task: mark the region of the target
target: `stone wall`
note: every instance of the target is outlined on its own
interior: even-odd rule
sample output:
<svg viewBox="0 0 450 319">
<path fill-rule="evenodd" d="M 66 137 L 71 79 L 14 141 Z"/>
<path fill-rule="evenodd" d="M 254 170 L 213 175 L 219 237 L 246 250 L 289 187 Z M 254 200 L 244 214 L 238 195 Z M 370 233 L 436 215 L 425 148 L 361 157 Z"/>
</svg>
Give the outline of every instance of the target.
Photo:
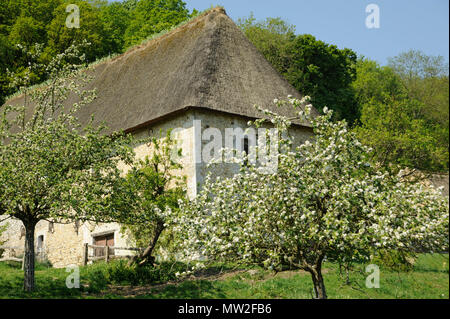
<svg viewBox="0 0 450 319">
<path fill-rule="evenodd" d="M 214 111 L 198 110 L 188 111 L 178 116 L 170 118 L 135 132 L 134 136 L 139 139 L 141 138 L 165 136 L 168 130 L 178 128 L 173 137 L 180 141 L 179 147 L 181 147 L 183 155 L 181 159 L 182 170 L 174 173 L 187 177 L 187 188 L 188 196 L 192 198 L 196 195 L 208 171 L 207 164 L 198 159 L 195 150 L 199 147 L 203 147 L 209 142 L 198 140 L 203 130 L 209 127 L 219 129 L 224 137 L 224 129 L 239 127 L 246 129 L 248 120 L 242 117 Z M 46 221 L 40 221 L 36 228 L 36 238 L 44 235 L 44 249 L 46 258 L 51 262 L 54 267 L 65 267 L 72 264 L 81 264 L 83 260 L 83 243 L 93 244 L 95 235 L 114 233 L 115 247 L 133 247 L 134 245 L 128 237 L 121 232 L 121 226 L 115 223 L 103 224 L 85 223 L 77 226 L 73 224 L 51 224 Z M 8 220 L 10 225 L 7 231 L 2 236 L 9 241 L 4 245 L 18 248 L 13 251 L 9 250 L 5 253 L 19 255 L 23 254 L 24 236 L 20 236 L 22 224 L 19 220 Z M 311 130 L 304 128 L 297 127 L 290 130 L 297 144 L 303 143 L 307 139 L 313 138 Z M 234 164 L 223 164 L 213 168 L 214 175 L 229 176 L 237 171 L 238 167 Z M 147 155 L 151 155 L 151 150 L 146 144 L 139 144 L 134 146 L 137 157 L 142 159 Z M 124 255 L 131 253 L 127 251 L 116 251 L 115 255 Z M 199 128 L 194 125 L 194 121 L 201 121 L 200 132 L 196 132 Z M 125 173 L 129 168 L 120 163 L 120 167 Z"/>
<path fill-rule="evenodd" d="M 241 128 L 245 131 L 248 126 L 247 124 L 249 119 L 240 116 L 213 111 L 200 110 L 196 110 L 194 114 L 195 120 L 201 121 L 201 132 L 209 128 L 216 128 L 220 130 L 222 134 L 222 144 L 225 148 L 225 129 L 230 128 L 234 129 Z M 217 176 L 225 176 L 230 177 L 239 171 L 239 164 L 225 163 L 208 167 L 208 163 L 203 162 L 196 165 L 196 177 L 199 188 L 209 172 Z M 293 138 L 294 142 L 294 146 L 300 145 L 309 139 L 310 141 L 313 137 L 313 133 L 311 129 L 298 126 L 292 126 L 289 131 L 289 133 Z M 201 140 L 202 149 L 209 143 L 209 140 Z M 261 127 L 269 129 L 273 127 L 269 125 L 264 125 Z M 197 140 L 199 136 L 197 133 Z"/>
</svg>

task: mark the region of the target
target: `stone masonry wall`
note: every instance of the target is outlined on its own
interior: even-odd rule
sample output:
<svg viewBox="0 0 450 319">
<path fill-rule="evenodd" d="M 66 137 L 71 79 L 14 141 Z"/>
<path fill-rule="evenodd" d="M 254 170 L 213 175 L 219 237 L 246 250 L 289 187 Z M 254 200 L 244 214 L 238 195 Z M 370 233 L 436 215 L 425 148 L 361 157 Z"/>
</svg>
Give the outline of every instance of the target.
<svg viewBox="0 0 450 319">
<path fill-rule="evenodd" d="M 192 198 L 196 195 L 208 171 L 212 169 L 214 174 L 224 176 L 229 176 L 237 172 L 238 168 L 235 164 L 222 164 L 214 168 L 207 168 L 207 163 L 199 162 L 195 150 L 200 144 L 203 148 L 209 141 L 200 141 L 199 137 L 205 129 L 209 127 L 219 129 L 222 133 L 222 137 L 225 137 L 225 129 L 239 127 L 246 129 L 248 119 L 238 116 L 219 112 L 195 109 L 142 129 L 133 134 L 137 138 L 165 136 L 167 131 L 171 129 L 179 128 L 178 132 L 173 134 L 174 138 L 180 141 L 179 147 L 181 147 L 183 155 L 181 159 L 182 170 L 174 173 L 183 175 L 187 177 L 187 188 L 188 196 Z M 46 221 L 40 221 L 36 228 L 36 238 L 43 235 L 45 256 L 51 262 L 54 267 L 65 267 L 72 264 L 81 264 L 83 260 L 83 243 L 93 244 L 95 235 L 114 233 L 115 247 L 130 247 L 134 246 L 128 237 L 121 232 L 121 226 L 115 223 L 105 224 L 84 223 L 75 228 L 75 224 L 51 224 Z M 9 241 L 4 246 L 14 247 L 18 249 L 6 251 L 6 255 L 14 254 L 19 255 L 23 254 L 24 236 L 20 236 L 21 232 L 21 221 L 9 219 L 10 227 L 2 236 Z M 302 143 L 308 139 L 312 138 L 312 131 L 306 128 L 296 127 L 289 132 L 294 136 L 296 144 Z M 151 151 L 147 145 L 140 144 L 134 146 L 137 157 L 143 159 L 146 155 L 150 155 Z M 194 126 L 194 121 L 201 121 L 200 132 L 196 132 L 199 128 Z M 131 253 L 126 251 L 116 251 L 115 255 L 123 255 Z M 120 167 L 125 173 L 128 168 L 121 163 Z"/>
</svg>

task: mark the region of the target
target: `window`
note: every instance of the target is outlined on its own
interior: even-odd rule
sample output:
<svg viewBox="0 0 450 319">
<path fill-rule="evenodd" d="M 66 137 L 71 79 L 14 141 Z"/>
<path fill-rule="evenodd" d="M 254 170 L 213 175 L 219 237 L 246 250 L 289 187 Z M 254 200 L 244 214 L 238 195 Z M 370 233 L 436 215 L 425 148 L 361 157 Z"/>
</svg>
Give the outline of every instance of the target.
<svg viewBox="0 0 450 319">
<path fill-rule="evenodd" d="M 249 153 L 249 142 L 248 137 L 245 137 L 244 140 L 244 151 L 247 156 Z"/>
<path fill-rule="evenodd" d="M 247 166 L 248 166 L 248 161 L 247 157 L 249 156 L 249 141 L 248 137 L 244 137 L 243 143 L 243 147 L 245 154 L 246 158 L 244 160 L 244 165 Z"/>
<path fill-rule="evenodd" d="M 37 253 L 39 254 L 43 252 L 44 244 L 44 237 L 45 236 L 41 235 L 39 237 L 38 235 L 37 242 Z"/>
</svg>

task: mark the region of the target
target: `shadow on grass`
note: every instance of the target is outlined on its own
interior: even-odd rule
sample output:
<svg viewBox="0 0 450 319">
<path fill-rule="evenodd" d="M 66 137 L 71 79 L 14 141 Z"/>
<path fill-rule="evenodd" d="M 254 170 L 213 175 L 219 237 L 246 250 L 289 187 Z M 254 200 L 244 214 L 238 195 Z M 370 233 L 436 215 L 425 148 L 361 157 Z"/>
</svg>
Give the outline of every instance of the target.
<svg viewBox="0 0 450 319">
<path fill-rule="evenodd" d="M 414 267 L 414 271 L 426 273 L 449 273 L 449 257 L 448 253 L 444 254 L 426 254 L 420 255 Z"/>
<path fill-rule="evenodd" d="M 156 287 L 151 290 L 150 294 L 141 296 L 136 296 L 136 298 L 156 299 L 202 299 L 206 298 L 210 299 L 221 298 L 226 298 L 225 294 L 220 288 L 215 285 L 213 281 L 201 280 L 189 280 L 177 284 L 169 285 L 162 287 Z"/>
</svg>

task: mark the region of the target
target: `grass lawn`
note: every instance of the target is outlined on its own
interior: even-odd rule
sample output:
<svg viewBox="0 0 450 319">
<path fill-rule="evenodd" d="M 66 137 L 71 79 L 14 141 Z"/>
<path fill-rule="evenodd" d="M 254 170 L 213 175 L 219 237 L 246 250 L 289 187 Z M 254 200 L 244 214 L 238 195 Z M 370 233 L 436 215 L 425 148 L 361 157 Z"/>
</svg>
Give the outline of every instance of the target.
<svg viewBox="0 0 450 319">
<path fill-rule="evenodd" d="M 31 295 L 22 291 L 23 273 L 17 265 L 0 263 L 0 298 L 152 298 L 157 299 L 166 298 L 170 299 L 211 298 L 240 299 L 312 299 L 312 282 L 309 274 L 301 271 L 290 271 L 274 274 L 260 269 L 246 270 L 232 270 L 221 273 L 215 272 L 179 282 L 172 282 L 155 285 L 130 286 L 125 283 L 112 285 L 97 290 L 86 288 L 87 284 L 93 286 L 102 278 L 96 279 L 99 267 L 108 267 L 104 265 L 99 265 L 80 267 L 80 274 L 82 289 L 67 289 L 65 283 L 67 273 L 62 269 L 47 268 L 43 265 L 38 265 L 36 269 L 36 279 L 37 291 Z M 369 289 L 365 287 L 366 274 L 363 265 L 357 266 L 350 274 L 350 285 L 345 283 L 344 277 L 340 275 L 337 265 L 325 262 L 325 272 L 324 276 L 328 297 L 334 299 L 347 299 L 352 298 L 365 299 L 369 298 L 382 299 L 414 299 L 418 298 L 437 299 L 449 299 L 449 255 L 427 255 L 420 256 L 411 272 L 401 272 L 391 271 L 380 268 L 380 289 Z"/>
</svg>

